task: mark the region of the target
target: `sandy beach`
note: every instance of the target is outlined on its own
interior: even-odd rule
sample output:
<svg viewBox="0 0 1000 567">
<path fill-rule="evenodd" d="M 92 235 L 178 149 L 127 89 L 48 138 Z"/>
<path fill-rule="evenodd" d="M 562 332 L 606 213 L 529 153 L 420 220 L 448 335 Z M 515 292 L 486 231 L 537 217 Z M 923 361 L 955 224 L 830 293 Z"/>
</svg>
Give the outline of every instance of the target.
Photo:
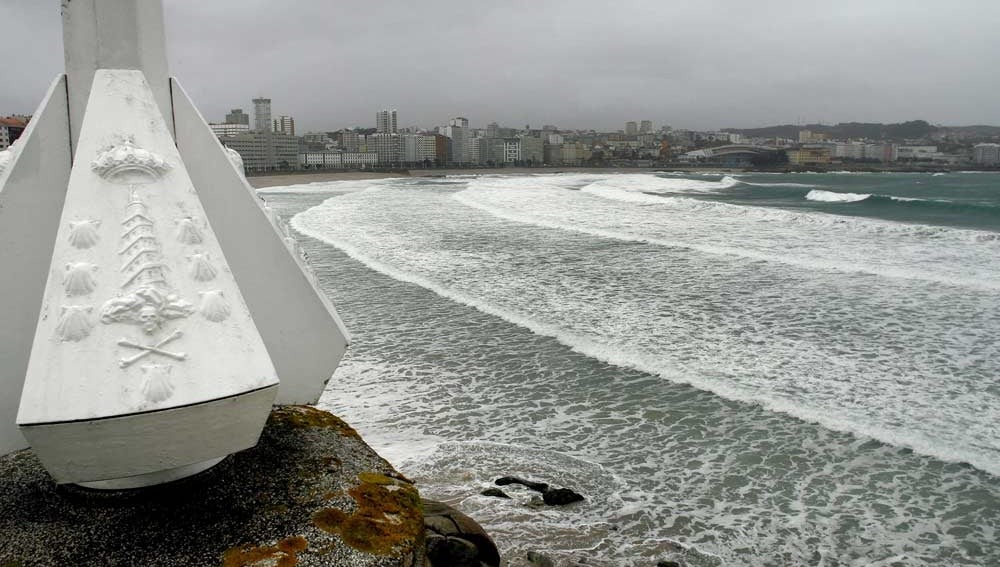
<svg viewBox="0 0 1000 567">
<path fill-rule="evenodd" d="M 403 177 L 436 177 L 460 175 L 517 174 L 549 174 L 570 172 L 581 173 L 653 173 L 663 169 L 636 168 L 591 168 L 569 167 L 545 167 L 523 168 L 510 167 L 512 168 L 489 168 L 421 169 L 375 172 L 353 171 L 330 171 L 311 173 L 290 173 L 275 175 L 265 175 L 249 177 L 248 180 L 253 187 L 258 188 L 303 184 L 318 182 L 392 178 Z M 723 174 L 737 172 L 733 169 L 701 168 L 690 171 L 699 173 L 710 172 Z"/>
</svg>

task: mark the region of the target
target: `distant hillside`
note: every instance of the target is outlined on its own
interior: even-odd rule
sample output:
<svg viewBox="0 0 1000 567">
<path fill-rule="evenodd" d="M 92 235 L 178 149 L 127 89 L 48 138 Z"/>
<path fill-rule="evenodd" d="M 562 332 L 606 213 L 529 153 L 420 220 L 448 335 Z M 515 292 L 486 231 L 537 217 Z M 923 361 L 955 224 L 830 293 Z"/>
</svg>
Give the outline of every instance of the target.
<svg viewBox="0 0 1000 567">
<path fill-rule="evenodd" d="M 850 122 L 833 125 L 812 124 L 804 125 L 793 125 L 789 124 L 769 127 L 746 129 L 727 128 L 723 131 L 738 133 L 748 137 L 777 137 L 797 139 L 799 131 L 804 130 L 828 134 L 833 139 L 864 139 L 901 141 L 905 139 L 916 139 L 929 137 L 942 128 L 934 126 L 923 120 L 915 120 L 906 122 L 891 124 Z M 972 126 L 963 128 L 995 128 L 984 126 Z"/>
</svg>

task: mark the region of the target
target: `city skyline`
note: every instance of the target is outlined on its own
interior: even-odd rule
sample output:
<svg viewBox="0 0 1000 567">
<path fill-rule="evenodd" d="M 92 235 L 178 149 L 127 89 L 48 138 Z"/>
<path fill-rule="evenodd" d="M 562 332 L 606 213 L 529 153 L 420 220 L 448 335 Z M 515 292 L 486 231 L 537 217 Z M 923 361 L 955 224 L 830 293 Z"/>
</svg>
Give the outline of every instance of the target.
<svg viewBox="0 0 1000 567">
<path fill-rule="evenodd" d="M 851 1 L 817 7 L 782 1 L 762 7 L 706 2 L 691 6 L 626 1 L 611 11 L 583 2 L 553 2 L 538 6 L 514 1 L 481 9 L 454 2 L 432 1 L 413 14 L 411 5 L 390 1 L 345 12 L 323 1 L 297 1 L 295 11 L 266 1 L 197 3 L 193 0 L 173 0 L 165 4 L 171 71 L 184 77 L 206 116 L 222 117 L 229 109 L 247 105 L 246 93 L 266 93 L 282 101 L 280 114 L 295 116 L 301 131 L 334 129 L 371 123 L 371 107 L 390 108 L 393 101 L 407 109 L 399 127 L 444 125 L 451 116 L 466 116 L 475 124 L 554 124 L 567 129 L 618 130 L 628 120 L 646 119 L 680 128 L 711 129 L 793 123 L 896 122 L 919 119 L 945 125 L 1000 124 L 1000 108 L 993 101 L 1000 82 L 990 65 L 998 51 L 992 32 L 1000 22 L 1000 4 L 966 1 L 961 10 L 915 6 L 910 2 L 879 2 L 877 6 Z M 7 39 L 32 58 L 5 58 L 1 72 L 19 78 L 0 92 L 0 107 L 6 113 L 31 113 L 63 56 L 57 3 L 0 0 L 14 26 Z M 279 28 L 284 35 L 279 43 L 272 37 Z"/>
</svg>

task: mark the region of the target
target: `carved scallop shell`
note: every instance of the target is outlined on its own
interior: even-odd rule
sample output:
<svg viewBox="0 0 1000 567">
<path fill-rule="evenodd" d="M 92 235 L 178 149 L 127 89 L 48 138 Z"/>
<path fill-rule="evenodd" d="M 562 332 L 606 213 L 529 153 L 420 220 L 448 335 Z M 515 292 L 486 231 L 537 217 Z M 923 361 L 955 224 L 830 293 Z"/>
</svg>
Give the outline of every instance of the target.
<svg viewBox="0 0 1000 567">
<path fill-rule="evenodd" d="M 217 271 L 212 265 L 208 259 L 207 254 L 198 253 L 190 256 L 191 266 L 190 274 L 193 279 L 204 282 L 213 280 L 217 276 Z"/>
<path fill-rule="evenodd" d="M 92 306 L 78 305 L 73 306 L 63 306 L 61 310 L 60 319 L 56 329 L 57 333 L 62 341 L 71 341 L 76 342 L 88 337 L 93 327 L 89 314 L 92 310 Z"/>
<path fill-rule="evenodd" d="M 80 249 L 88 249 L 95 245 L 99 240 L 98 228 L 100 227 L 101 221 L 97 220 L 84 220 L 80 221 L 70 222 L 70 231 L 68 239 L 70 244 L 74 247 Z"/>
<path fill-rule="evenodd" d="M 200 244 L 203 240 L 201 233 L 195 224 L 192 218 L 188 217 L 177 220 L 178 226 L 177 239 L 180 243 L 191 245 L 196 244 Z"/>
<path fill-rule="evenodd" d="M 162 402 L 170 397 L 173 393 L 175 388 L 171 380 L 171 375 L 172 367 L 165 365 L 143 365 L 141 368 L 144 376 L 144 380 L 142 386 L 142 392 L 147 401 L 154 403 Z"/>
<path fill-rule="evenodd" d="M 96 282 L 93 275 L 97 268 L 94 264 L 83 262 L 67 264 L 63 282 L 66 295 L 71 297 L 90 294 L 96 288 Z"/>
<path fill-rule="evenodd" d="M 220 322 L 228 318 L 231 312 L 230 308 L 221 290 L 214 290 L 210 291 L 200 292 L 201 298 L 201 303 L 199 309 L 203 317 L 214 322 Z"/>
</svg>

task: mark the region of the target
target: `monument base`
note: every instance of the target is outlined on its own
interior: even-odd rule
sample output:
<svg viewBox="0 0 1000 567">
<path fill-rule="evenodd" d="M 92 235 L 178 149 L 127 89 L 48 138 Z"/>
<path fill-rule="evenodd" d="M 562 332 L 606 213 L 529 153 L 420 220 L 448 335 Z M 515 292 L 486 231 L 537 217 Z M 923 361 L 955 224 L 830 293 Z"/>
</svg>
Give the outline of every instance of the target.
<svg viewBox="0 0 1000 567">
<path fill-rule="evenodd" d="M 221 462 L 227 457 L 221 457 L 167 470 L 116 479 L 76 483 L 81 487 L 99 490 L 127 490 L 163 484 L 196 475 L 209 469 Z"/>
</svg>

